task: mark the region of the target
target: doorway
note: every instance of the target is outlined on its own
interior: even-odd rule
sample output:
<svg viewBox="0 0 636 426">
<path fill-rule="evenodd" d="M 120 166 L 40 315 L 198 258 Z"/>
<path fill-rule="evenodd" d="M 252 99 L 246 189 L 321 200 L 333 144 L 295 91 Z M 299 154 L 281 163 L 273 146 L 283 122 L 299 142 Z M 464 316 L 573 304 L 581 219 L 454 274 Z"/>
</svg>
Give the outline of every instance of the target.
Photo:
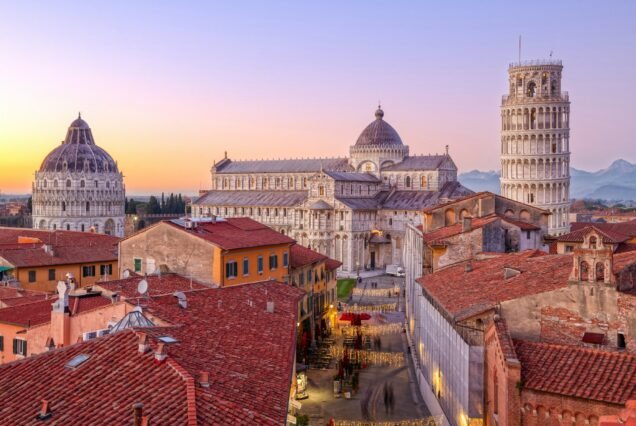
<svg viewBox="0 0 636 426">
<path fill-rule="evenodd" d="M 375 269 L 376 265 L 376 254 L 373 250 L 371 253 L 370 251 L 370 269 Z"/>
</svg>

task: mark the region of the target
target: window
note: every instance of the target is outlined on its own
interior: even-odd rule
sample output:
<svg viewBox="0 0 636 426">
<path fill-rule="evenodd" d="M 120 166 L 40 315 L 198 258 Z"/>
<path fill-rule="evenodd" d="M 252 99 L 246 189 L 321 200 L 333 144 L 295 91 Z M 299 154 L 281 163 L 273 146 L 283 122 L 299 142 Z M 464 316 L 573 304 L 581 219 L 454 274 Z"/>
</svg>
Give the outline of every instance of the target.
<svg viewBox="0 0 636 426">
<path fill-rule="evenodd" d="M 49 269 L 48 272 L 48 280 L 50 281 L 54 281 L 56 277 L 56 270 L 54 269 Z"/>
<path fill-rule="evenodd" d="M 263 256 L 258 256 L 257 263 L 257 271 L 260 275 L 261 274 L 263 273 L 264 265 L 263 260 Z"/>
<path fill-rule="evenodd" d="M 617 336 L 617 347 L 620 349 L 625 349 L 626 347 L 626 343 L 625 334 L 622 333 L 618 333 Z"/>
<path fill-rule="evenodd" d="M 238 273 L 238 265 L 236 261 L 228 261 L 226 264 L 226 275 L 225 273 L 226 278 L 236 278 L 236 277 Z"/>
<path fill-rule="evenodd" d="M 71 187 L 71 181 L 70 179 L 66 181 L 66 187 L 69 188 Z"/>
<path fill-rule="evenodd" d="M 286 251 L 283 255 L 283 267 L 287 268 L 289 263 L 289 255 Z"/>
<path fill-rule="evenodd" d="M 324 186 L 320 186 L 319 189 L 319 194 L 320 196 L 324 196 L 325 194 L 325 190 Z"/>
<path fill-rule="evenodd" d="M 306 273 L 306 275 L 307 283 L 311 283 L 312 281 L 312 277 L 313 275 L 311 270 L 308 270 Z"/>
<path fill-rule="evenodd" d="M 70 224 L 67 224 L 66 226 L 66 230 L 69 231 L 70 229 Z"/>
<path fill-rule="evenodd" d="M 134 272 L 141 272 L 142 266 L 142 259 L 138 258 L 135 258 L 134 261 Z"/>
<path fill-rule="evenodd" d="M 27 343 L 25 340 L 17 339 L 13 338 L 13 353 L 16 354 L 24 356 L 28 355 L 27 354 Z"/>
<path fill-rule="evenodd" d="M 34 270 L 30 270 L 32 271 L 28 271 L 28 279 L 30 283 L 35 282 L 36 280 L 36 271 Z"/>
<path fill-rule="evenodd" d="M 86 212 L 89 212 L 90 210 L 90 202 L 86 202 Z"/>
<path fill-rule="evenodd" d="M 412 187 L 411 186 L 411 180 L 410 176 L 407 176 L 405 180 L 405 186 L 408 188 Z"/>
<path fill-rule="evenodd" d="M 82 269 L 82 276 L 85 277 L 94 277 L 95 275 L 96 270 L 95 265 L 89 265 L 87 266 L 83 266 Z"/>
<path fill-rule="evenodd" d="M 531 231 L 526 231 L 526 238 L 529 239 L 531 238 Z"/>
<path fill-rule="evenodd" d="M 569 245 L 566 245 L 565 248 L 565 252 L 568 253 L 572 253 L 573 251 L 573 246 Z"/>
<path fill-rule="evenodd" d="M 299 275 L 299 285 L 302 286 L 304 285 L 305 281 L 304 277 L 306 276 L 301 272 Z"/>
<path fill-rule="evenodd" d="M 62 211 L 65 212 L 66 210 L 66 203 L 63 201 L 61 205 Z"/>
<path fill-rule="evenodd" d="M 275 270 L 278 266 L 278 256 L 275 254 L 271 254 L 269 257 L 269 269 L 271 270 Z"/>
<path fill-rule="evenodd" d="M 84 188 L 85 186 L 85 181 L 83 180 L 81 180 L 80 185 L 81 188 Z"/>
<path fill-rule="evenodd" d="M 105 275 L 111 276 L 112 274 L 112 264 L 109 264 L 105 265 L 100 265 L 100 276 L 107 276 Z"/>
<path fill-rule="evenodd" d="M 2 336 L 0 336 L 0 352 L 4 351 L 4 337 Z"/>
<path fill-rule="evenodd" d="M 248 258 L 244 258 L 243 261 L 243 274 L 244 276 L 249 275 L 249 262 Z"/>
</svg>

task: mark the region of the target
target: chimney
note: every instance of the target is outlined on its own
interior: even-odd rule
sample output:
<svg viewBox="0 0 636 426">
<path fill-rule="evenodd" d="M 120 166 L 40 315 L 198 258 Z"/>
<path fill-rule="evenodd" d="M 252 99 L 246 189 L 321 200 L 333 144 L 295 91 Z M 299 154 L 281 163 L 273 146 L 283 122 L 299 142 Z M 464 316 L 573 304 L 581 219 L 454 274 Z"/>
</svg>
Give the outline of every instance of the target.
<svg viewBox="0 0 636 426">
<path fill-rule="evenodd" d="M 134 426 L 140 426 L 142 425 L 143 417 L 143 404 L 141 403 L 136 403 L 132 405 L 133 411 L 134 420 L 133 423 Z"/>
<path fill-rule="evenodd" d="M 275 306 L 273 301 L 269 301 L 267 302 L 266 311 L 269 313 L 274 313 Z"/>
<path fill-rule="evenodd" d="M 143 416 L 142 419 L 141 426 L 150 426 L 150 423 L 149 416 Z"/>
<path fill-rule="evenodd" d="M 467 216 L 463 218 L 462 227 L 462 232 L 470 232 L 472 229 L 472 217 L 468 216 Z"/>
<path fill-rule="evenodd" d="M 70 344 L 70 313 L 68 299 L 70 289 L 64 281 L 59 281 L 57 287 L 59 299 L 52 305 L 50 328 L 50 335 L 55 342 L 61 346 L 66 346 Z"/>
<path fill-rule="evenodd" d="M 201 371 L 200 373 L 199 380 L 199 384 L 200 386 L 205 388 L 209 388 L 210 384 L 209 383 L 209 372 L 205 371 Z"/>
<path fill-rule="evenodd" d="M 139 353 L 145 354 L 150 348 L 149 341 L 147 334 L 143 332 L 138 332 L 137 335 L 139 340 L 138 349 Z"/>
<path fill-rule="evenodd" d="M 157 363 L 163 363 L 167 357 L 168 348 L 167 347 L 163 342 L 158 343 L 158 344 L 154 354 L 156 364 Z"/>
<path fill-rule="evenodd" d="M 472 261 L 469 260 L 465 265 L 465 272 L 472 272 L 473 270 L 473 268 Z"/>
<path fill-rule="evenodd" d="M 42 401 L 41 399 L 41 409 L 37 417 L 40 420 L 45 420 L 49 419 L 52 415 L 52 414 L 48 400 L 43 399 Z"/>
<path fill-rule="evenodd" d="M 45 244 L 43 247 L 45 253 L 49 254 L 52 257 L 56 256 L 55 255 L 53 245 L 49 244 Z"/>
</svg>

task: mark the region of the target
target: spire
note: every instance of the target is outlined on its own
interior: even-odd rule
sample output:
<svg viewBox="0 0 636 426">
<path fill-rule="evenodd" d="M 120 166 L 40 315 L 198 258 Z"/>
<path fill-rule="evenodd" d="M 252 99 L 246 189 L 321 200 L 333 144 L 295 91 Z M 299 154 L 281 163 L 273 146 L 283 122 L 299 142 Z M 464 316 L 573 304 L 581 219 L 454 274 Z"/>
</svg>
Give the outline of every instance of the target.
<svg viewBox="0 0 636 426">
<path fill-rule="evenodd" d="M 78 119 L 81 119 L 81 112 L 78 112 Z"/>
<path fill-rule="evenodd" d="M 376 119 L 380 120 L 383 119 L 384 113 L 382 109 L 381 110 L 381 105 L 379 102 L 378 108 L 375 113 L 375 115 Z"/>
</svg>

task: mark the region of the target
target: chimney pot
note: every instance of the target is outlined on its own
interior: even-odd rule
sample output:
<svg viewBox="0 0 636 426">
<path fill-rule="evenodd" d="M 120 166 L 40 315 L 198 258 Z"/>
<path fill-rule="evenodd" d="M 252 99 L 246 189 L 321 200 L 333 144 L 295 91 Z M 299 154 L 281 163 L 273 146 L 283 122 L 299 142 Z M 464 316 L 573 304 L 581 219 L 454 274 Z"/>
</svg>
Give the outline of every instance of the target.
<svg viewBox="0 0 636 426">
<path fill-rule="evenodd" d="M 208 388 L 209 386 L 209 372 L 205 371 L 201 371 L 203 372 L 200 372 L 199 383 L 201 387 Z"/>
<path fill-rule="evenodd" d="M 45 420 L 51 417 L 52 415 L 49 403 L 49 401 L 45 399 L 41 399 L 41 409 L 37 417 L 37 418 L 41 420 Z"/>
<path fill-rule="evenodd" d="M 473 266 L 471 261 L 468 261 L 465 266 L 465 270 L 466 272 L 470 272 L 473 271 Z"/>
<path fill-rule="evenodd" d="M 167 357 L 167 351 L 168 353 L 167 347 L 164 343 L 160 342 L 159 344 L 158 342 L 157 348 L 154 354 L 156 364 L 157 363 L 163 363 Z"/>
<path fill-rule="evenodd" d="M 273 313 L 275 308 L 274 302 L 272 301 L 268 301 L 267 304 L 266 311 L 269 313 Z"/>
<path fill-rule="evenodd" d="M 137 335 L 139 339 L 138 351 L 143 354 L 147 352 L 150 348 L 148 341 L 148 337 L 146 333 L 140 332 Z"/>
<path fill-rule="evenodd" d="M 143 410 L 144 405 L 141 403 L 136 403 L 132 405 L 133 410 L 134 422 L 133 421 L 134 426 L 142 426 Z"/>
</svg>

